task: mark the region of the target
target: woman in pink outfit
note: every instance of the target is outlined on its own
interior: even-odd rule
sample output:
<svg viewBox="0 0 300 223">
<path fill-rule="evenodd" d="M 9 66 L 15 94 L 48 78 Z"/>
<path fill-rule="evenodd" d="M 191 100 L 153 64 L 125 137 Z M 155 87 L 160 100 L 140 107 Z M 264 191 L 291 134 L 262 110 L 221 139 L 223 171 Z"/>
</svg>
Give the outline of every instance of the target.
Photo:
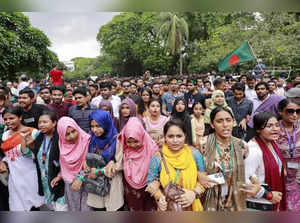
<svg viewBox="0 0 300 223">
<path fill-rule="evenodd" d="M 69 207 L 69 211 L 86 211 L 90 210 L 87 204 L 87 192 L 84 191 L 82 186 L 84 179 L 85 174 L 83 170 L 85 166 L 85 158 L 88 151 L 90 140 L 90 135 L 83 131 L 72 118 L 66 117 L 62 117 L 58 122 L 57 129 L 59 136 L 60 161 L 61 169 L 61 175 L 65 183 L 65 197 Z"/>
</svg>

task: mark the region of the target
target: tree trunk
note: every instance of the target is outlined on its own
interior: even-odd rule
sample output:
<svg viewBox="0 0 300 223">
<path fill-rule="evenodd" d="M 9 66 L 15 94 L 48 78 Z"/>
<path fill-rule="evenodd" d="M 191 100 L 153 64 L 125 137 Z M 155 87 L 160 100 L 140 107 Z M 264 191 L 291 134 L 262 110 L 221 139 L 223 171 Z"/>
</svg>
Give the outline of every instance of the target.
<svg viewBox="0 0 300 223">
<path fill-rule="evenodd" d="M 183 71 L 183 57 L 181 51 L 180 53 L 180 75 L 182 75 Z"/>
</svg>

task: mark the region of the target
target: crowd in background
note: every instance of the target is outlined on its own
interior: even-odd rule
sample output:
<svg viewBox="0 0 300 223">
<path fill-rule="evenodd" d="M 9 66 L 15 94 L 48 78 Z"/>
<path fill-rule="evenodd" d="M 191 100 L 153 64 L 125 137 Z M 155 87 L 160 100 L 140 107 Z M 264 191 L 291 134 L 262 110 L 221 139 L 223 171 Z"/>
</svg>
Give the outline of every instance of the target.
<svg viewBox="0 0 300 223">
<path fill-rule="evenodd" d="M 56 211 L 235 211 L 245 210 L 300 211 L 300 74 L 293 74 L 289 83 L 283 76 L 265 78 L 264 75 L 242 74 L 238 76 L 198 75 L 165 76 L 151 77 L 149 70 L 143 77 L 133 78 L 112 78 L 108 76 L 94 80 L 62 81 L 63 72 L 55 69 L 50 72 L 50 80 L 30 80 L 23 74 L 18 82 L 1 82 L 0 91 L 0 140 L 1 144 L 0 157 L 0 209 L 15 211 L 51 210 Z"/>
</svg>

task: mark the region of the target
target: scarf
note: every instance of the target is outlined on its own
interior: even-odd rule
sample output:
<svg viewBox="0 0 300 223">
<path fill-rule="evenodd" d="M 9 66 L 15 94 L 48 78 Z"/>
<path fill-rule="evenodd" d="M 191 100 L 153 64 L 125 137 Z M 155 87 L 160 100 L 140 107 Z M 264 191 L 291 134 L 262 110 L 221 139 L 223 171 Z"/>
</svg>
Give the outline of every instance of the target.
<svg viewBox="0 0 300 223">
<path fill-rule="evenodd" d="M 118 138 L 121 145 L 122 145 L 124 158 L 123 159 L 124 176 L 129 185 L 136 189 L 140 189 L 146 186 L 146 181 L 148 173 L 149 165 L 150 161 L 152 157 L 159 149 L 156 144 L 144 129 L 144 128 L 139 118 L 133 117 L 129 119 L 129 120 L 121 132 Z M 137 140 L 142 143 L 142 147 L 137 150 L 131 148 L 127 146 L 126 142 L 129 138 L 133 138 Z"/>
<path fill-rule="evenodd" d="M 232 110 L 228 105 L 225 99 L 225 95 L 223 91 L 219 90 L 215 90 L 212 95 L 212 105 L 208 108 L 205 110 L 204 118 L 204 122 L 205 124 L 209 124 L 211 123 L 210 116 L 211 112 L 216 108 L 219 106 L 221 106 L 231 111 L 232 115 L 233 114 Z M 216 96 L 218 95 L 223 95 L 224 99 L 224 104 L 222 105 L 217 105 L 216 102 Z"/>
<path fill-rule="evenodd" d="M 240 211 L 245 210 L 246 204 L 245 195 L 239 191 L 239 184 L 245 184 L 245 172 L 243 154 L 245 149 L 244 145 L 240 139 L 232 137 L 234 148 L 234 153 L 232 161 L 232 183 L 233 191 L 237 191 L 237 194 L 233 193 L 233 197 L 232 198 L 234 202 L 234 207 L 236 211 Z M 215 134 L 210 134 L 207 138 L 207 142 L 205 148 L 203 152 L 203 156 L 206 170 L 208 174 L 212 174 L 216 173 L 215 167 L 216 153 L 216 138 Z M 219 201 L 216 193 L 214 188 L 210 188 L 205 191 L 204 207 L 205 211 L 220 211 L 217 209 Z"/>
<path fill-rule="evenodd" d="M 89 147 L 89 151 L 90 153 L 94 153 L 96 148 L 101 149 L 99 150 L 104 150 L 101 154 L 101 155 L 107 163 L 113 159 L 115 155 L 116 149 L 116 144 L 117 140 L 115 136 L 119 133 L 117 131 L 114 126 L 113 121 L 111 115 L 107 112 L 103 110 L 96 110 L 91 113 L 89 117 L 89 121 L 90 123 L 93 119 L 94 120 L 102 127 L 104 131 L 103 135 L 99 137 L 95 136 L 93 132 L 92 131 L 90 132 L 91 136 L 91 142 Z"/>
<path fill-rule="evenodd" d="M 4 141 L 3 142 L 1 145 L 1 148 L 3 152 L 6 152 L 17 146 L 21 144 L 22 140 L 22 138 L 20 134 L 21 133 L 15 133 L 15 134 L 11 136 L 11 137 Z"/>
<path fill-rule="evenodd" d="M 1 148 L 4 153 L 14 148 L 22 143 L 22 137 L 20 133 L 18 132 L 14 134 L 10 137 L 4 141 L 2 142 L 1 147 Z M 33 128 L 29 128 L 30 134 L 32 134 Z"/>
<path fill-rule="evenodd" d="M 253 120 L 254 116 L 259 113 L 264 112 L 268 112 L 273 114 L 276 115 L 278 114 L 278 110 L 277 106 L 279 102 L 283 99 L 285 98 L 275 94 L 273 94 L 271 95 L 270 95 L 257 107 L 255 111 L 253 111 L 250 118 L 248 122 L 248 124 L 252 129 L 254 125 Z"/>
<path fill-rule="evenodd" d="M 171 151 L 166 144 L 162 147 L 162 152 L 168 168 L 169 170 L 169 176 L 167 173 L 163 164 L 161 165 L 160 182 L 163 188 L 167 186 L 170 181 L 174 182 L 176 175 L 176 169 L 180 170 L 180 175 L 178 184 L 183 188 L 188 190 L 192 190 L 196 187 L 197 181 L 197 167 L 191 149 L 186 145 L 179 151 L 175 152 Z M 193 203 L 192 202 L 192 207 L 193 211 L 202 211 L 203 208 L 199 199 L 195 199 Z"/>
<path fill-rule="evenodd" d="M 90 140 L 90 135 L 83 131 L 73 119 L 68 117 L 62 117 L 57 124 L 57 131 L 59 135 L 60 162 L 61 168 L 61 174 L 63 179 L 68 182 L 72 182 L 76 176 L 81 170 L 87 153 Z M 68 127 L 72 127 L 74 129 L 78 132 L 78 138 L 76 143 L 71 143 L 66 140 L 65 137 Z"/>
<path fill-rule="evenodd" d="M 271 143 L 274 150 L 277 155 L 280 159 L 282 164 L 281 175 L 279 174 L 279 170 L 278 165 L 271 151 L 260 137 L 256 137 L 255 139 L 263 153 L 263 157 L 265 172 L 265 183 L 269 185 L 272 189 L 273 191 L 277 191 L 282 192 L 282 199 L 280 203 L 275 205 L 275 210 L 276 210 L 285 211 L 286 209 L 286 194 L 284 178 L 284 160 L 280 151 L 276 143 L 272 141 Z"/>
<path fill-rule="evenodd" d="M 187 142 L 190 146 L 193 143 L 192 134 L 191 119 L 189 114 L 186 108 L 186 106 L 183 112 L 177 112 L 176 107 L 176 106 L 181 100 L 185 105 L 185 101 L 183 97 L 179 97 L 178 99 L 177 97 L 174 103 L 173 108 L 171 115 L 171 119 L 179 119 L 184 122 L 185 128 L 186 128 Z"/>
<path fill-rule="evenodd" d="M 130 117 L 136 117 L 137 109 L 135 104 L 133 100 L 129 98 L 125 98 L 127 99 L 122 100 L 121 104 L 119 108 L 119 122 L 118 131 L 120 132 L 126 124 L 128 121 Z M 121 109 L 123 104 L 127 104 L 128 105 L 130 110 L 130 114 L 129 117 L 124 117 L 122 114 Z"/>
</svg>

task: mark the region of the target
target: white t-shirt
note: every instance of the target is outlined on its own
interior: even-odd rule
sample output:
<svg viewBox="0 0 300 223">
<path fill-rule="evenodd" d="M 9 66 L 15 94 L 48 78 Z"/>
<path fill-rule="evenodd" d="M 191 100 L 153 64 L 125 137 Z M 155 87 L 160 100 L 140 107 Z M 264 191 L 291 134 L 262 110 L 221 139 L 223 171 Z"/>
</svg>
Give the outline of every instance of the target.
<svg viewBox="0 0 300 223">
<path fill-rule="evenodd" d="M 112 95 L 110 99 L 109 100 L 112 104 L 113 109 L 114 117 L 119 118 L 119 108 L 121 104 L 121 99 L 117 96 Z M 100 103 L 103 99 L 104 98 L 100 95 L 92 99 L 91 103 L 90 104 L 92 109 L 99 109 L 99 105 Z"/>
<path fill-rule="evenodd" d="M 29 86 L 29 83 L 24 81 L 23 81 L 19 83 L 18 88 L 18 93 L 25 88 Z"/>
</svg>

